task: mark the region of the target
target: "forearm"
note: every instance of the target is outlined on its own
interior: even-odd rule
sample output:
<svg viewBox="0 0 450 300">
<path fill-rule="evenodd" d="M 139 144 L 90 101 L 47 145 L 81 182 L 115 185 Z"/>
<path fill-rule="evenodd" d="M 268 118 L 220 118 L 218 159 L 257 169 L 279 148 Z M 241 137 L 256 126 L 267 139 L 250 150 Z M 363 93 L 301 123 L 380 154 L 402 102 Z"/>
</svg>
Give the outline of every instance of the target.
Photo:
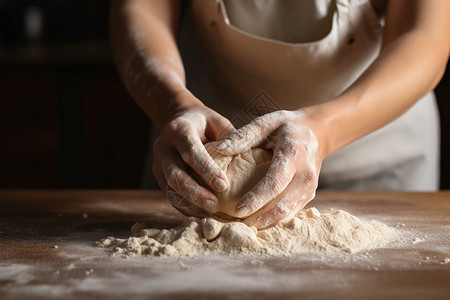
<svg viewBox="0 0 450 300">
<path fill-rule="evenodd" d="M 116 1 L 112 4 L 110 27 L 111 37 L 117 69 L 127 89 L 138 104 L 160 129 L 164 126 L 168 117 L 177 107 L 197 104 L 198 100 L 193 97 L 184 97 L 190 94 L 185 87 L 185 76 L 182 61 L 177 47 L 176 40 L 180 15 L 180 1 L 173 0 L 169 1 L 163 0 L 150 1 L 146 0 L 130 0 L 128 1 Z"/>
<path fill-rule="evenodd" d="M 444 71 L 449 51 L 449 44 L 447 34 L 434 33 L 426 30 L 417 29 L 405 31 L 389 37 L 385 42 L 379 56 L 365 73 L 346 91 L 335 99 L 324 104 L 303 109 L 308 119 L 322 127 L 322 137 L 325 156 L 383 126 L 394 120 L 406 111 L 419 99 L 434 88 L 440 79 Z M 443 32 L 447 32 L 446 28 L 441 28 Z"/>
</svg>

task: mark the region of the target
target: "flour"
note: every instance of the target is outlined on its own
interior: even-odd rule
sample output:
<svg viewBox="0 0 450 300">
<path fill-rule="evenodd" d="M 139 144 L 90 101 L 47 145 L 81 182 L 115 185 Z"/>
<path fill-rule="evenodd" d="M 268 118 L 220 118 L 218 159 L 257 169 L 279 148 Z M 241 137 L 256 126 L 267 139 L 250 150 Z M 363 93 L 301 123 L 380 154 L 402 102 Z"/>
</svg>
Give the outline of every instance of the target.
<svg viewBox="0 0 450 300">
<path fill-rule="evenodd" d="M 254 226 L 248 226 L 240 222 L 223 223 L 211 218 L 200 219 L 190 216 L 181 226 L 171 229 L 164 229 L 146 228 L 145 224 L 136 223 L 132 228 L 133 236 L 124 239 L 109 237 L 99 242 L 99 246 L 112 250 L 116 255 L 133 256 L 179 256 L 183 257 L 210 254 L 256 253 L 280 256 L 308 253 L 324 253 L 347 252 L 352 253 L 371 248 L 383 246 L 394 238 L 396 234 L 396 230 L 382 223 L 375 221 L 366 222 L 344 211 L 340 210 L 321 214 L 317 209 L 313 208 L 301 212 L 289 222 L 259 231 Z"/>
<path fill-rule="evenodd" d="M 450 258 L 449 257 L 445 257 L 440 263 L 442 264 L 446 264 L 450 263 Z"/>
</svg>

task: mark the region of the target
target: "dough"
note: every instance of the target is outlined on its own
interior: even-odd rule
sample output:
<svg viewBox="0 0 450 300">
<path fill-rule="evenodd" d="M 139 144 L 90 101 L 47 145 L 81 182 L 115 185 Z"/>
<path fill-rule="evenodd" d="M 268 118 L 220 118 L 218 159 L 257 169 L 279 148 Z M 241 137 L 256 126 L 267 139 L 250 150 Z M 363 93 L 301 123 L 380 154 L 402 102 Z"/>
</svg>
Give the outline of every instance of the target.
<svg viewBox="0 0 450 300">
<path fill-rule="evenodd" d="M 144 224 L 135 224 L 132 228 L 133 235 L 129 238 L 124 239 L 109 237 L 99 242 L 98 246 L 109 249 L 118 255 L 129 256 L 195 256 L 209 254 L 249 253 L 259 253 L 277 256 L 306 253 L 332 253 L 347 252 L 352 253 L 371 248 L 380 247 L 390 242 L 397 234 L 396 230 L 382 223 L 375 221 L 364 221 L 344 211 L 339 210 L 321 214 L 317 209 L 311 208 L 301 212 L 289 222 L 259 231 L 253 226 L 248 226 L 241 222 L 234 222 L 224 223 L 211 218 L 201 219 L 190 217 L 179 227 L 170 229 L 161 229 L 149 228 Z"/>
<path fill-rule="evenodd" d="M 215 214 L 219 219 L 232 220 L 237 218 L 235 211 L 235 207 L 237 203 L 245 193 L 249 191 L 254 186 L 263 178 L 270 166 L 272 158 L 272 152 L 261 148 L 252 149 L 244 153 L 233 156 L 224 155 L 218 152 L 215 148 L 218 142 L 205 143 L 205 148 L 217 164 L 225 173 L 228 179 L 229 183 L 228 189 L 221 193 L 214 192 L 219 201 L 219 212 Z M 197 176 L 194 177 L 204 185 L 204 182 Z"/>
<path fill-rule="evenodd" d="M 251 253 L 262 253 L 272 255 L 286 255 L 304 253 L 354 252 L 383 245 L 389 242 L 396 234 L 396 230 L 386 225 L 375 221 L 365 222 L 346 212 L 340 210 L 322 214 L 315 208 L 301 211 L 289 222 L 258 231 L 255 227 L 246 225 L 241 222 L 222 222 L 215 219 L 230 221 L 237 219 L 234 212 L 236 203 L 265 175 L 271 163 L 272 152 L 262 149 L 253 149 L 245 153 L 234 156 L 225 156 L 216 151 L 214 142 L 204 145 L 210 154 L 229 179 L 229 186 L 227 190 L 221 193 L 216 193 L 220 204 L 219 212 L 212 218 L 199 219 L 194 217 L 187 218 L 185 222 L 179 227 L 170 229 L 161 229 L 149 228 L 144 224 L 135 224 L 132 228 L 133 237 L 125 239 L 110 237 L 99 242 L 99 246 L 110 249 L 116 254 L 127 256 L 191 256 L 208 254 Z M 194 176 L 201 184 L 206 185 L 199 177 Z"/>
</svg>

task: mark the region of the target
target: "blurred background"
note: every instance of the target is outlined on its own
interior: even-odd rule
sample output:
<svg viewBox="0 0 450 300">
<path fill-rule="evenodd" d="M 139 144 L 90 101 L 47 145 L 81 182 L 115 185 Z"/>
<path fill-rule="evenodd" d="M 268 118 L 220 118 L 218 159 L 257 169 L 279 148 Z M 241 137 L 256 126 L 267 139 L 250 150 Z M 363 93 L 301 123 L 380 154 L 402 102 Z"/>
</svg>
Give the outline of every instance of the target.
<svg viewBox="0 0 450 300">
<path fill-rule="evenodd" d="M 108 36 L 108 20 L 109 0 L 0 0 L 0 188 L 136 188 L 140 186 L 151 123 L 136 105 L 123 86 L 114 67 Z M 441 117 L 441 189 L 450 189 L 450 76 L 448 71 L 436 90 Z"/>
</svg>

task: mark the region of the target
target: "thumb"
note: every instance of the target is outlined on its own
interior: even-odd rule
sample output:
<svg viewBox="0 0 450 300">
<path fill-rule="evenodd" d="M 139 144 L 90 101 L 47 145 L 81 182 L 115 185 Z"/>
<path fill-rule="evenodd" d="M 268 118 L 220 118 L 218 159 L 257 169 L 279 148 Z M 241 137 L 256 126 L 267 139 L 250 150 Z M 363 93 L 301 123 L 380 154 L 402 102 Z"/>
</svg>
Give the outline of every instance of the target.
<svg viewBox="0 0 450 300">
<path fill-rule="evenodd" d="M 266 139 L 267 135 L 267 130 L 264 124 L 263 118 L 260 117 L 255 119 L 248 124 L 233 132 L 223 141 L 216 146 L 216 149 L 221 153 L 227 155 L 233 155 L 245 152 L 259 145 Z"/>
<path fill-rule="evenodd" d="M 229 120 L 224 117 L 220 116 L 218 116 L 212 119 L 211 119 L 207 126 L 208 136 L 212 139 L 216 141 L 223 140 L 227 138 L 231 133 L 236 131 L 235 127 L 233 125 Z"/>
</svg>

